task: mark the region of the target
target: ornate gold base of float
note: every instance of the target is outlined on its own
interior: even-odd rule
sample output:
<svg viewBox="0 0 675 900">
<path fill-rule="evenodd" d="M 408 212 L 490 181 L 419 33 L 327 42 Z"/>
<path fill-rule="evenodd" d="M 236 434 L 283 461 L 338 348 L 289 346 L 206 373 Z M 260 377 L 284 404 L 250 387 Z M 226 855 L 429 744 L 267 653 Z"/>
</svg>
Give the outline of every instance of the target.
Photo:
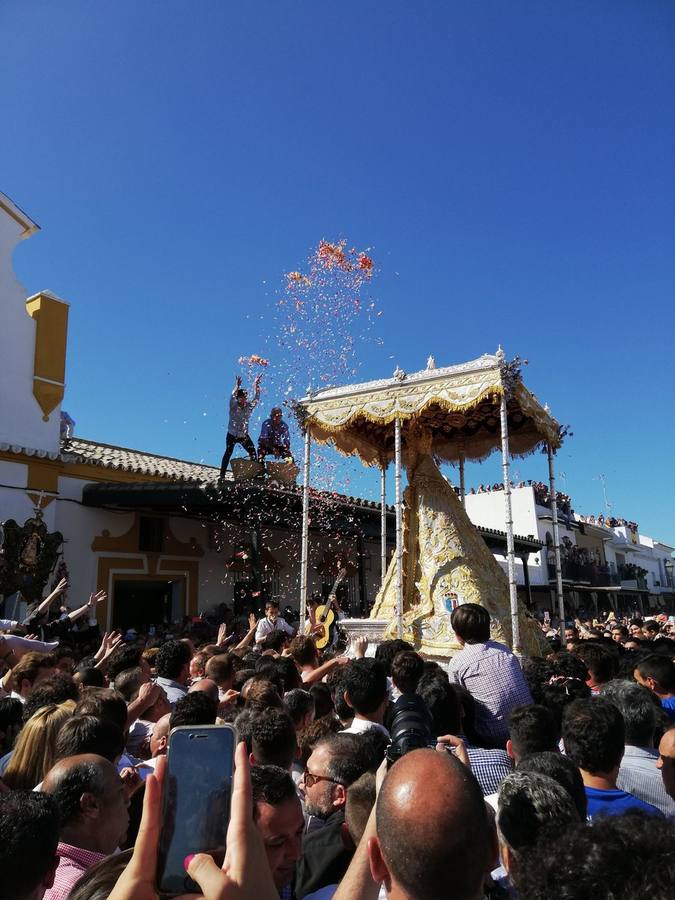
<svg viewBox="0 0 675 900">
<path fill-rule="evenodd" d="M 403 544 L 403 637 L 425 656 L 449 658 L 461 648 L 450 625 L 450 615 L 455 606 L 468 602 L 478 603 L 487 609 L 492 618 L 492 638 L 511 646 L 511 624 L 508 580 L 501 567 L 468 517 L 459 499 L 429 454 L 420 454 L 408 470 L 408 486 L 404 493 Z M 393 556 L 369 619 L 387 622 L 382 639 L 397 637 L 396 560 Z M 541 630 L 527 612 L 523 604 L 519 604 L 522 649 L 525 655 L 538 655 L 544 649 Z"/>
</svg>

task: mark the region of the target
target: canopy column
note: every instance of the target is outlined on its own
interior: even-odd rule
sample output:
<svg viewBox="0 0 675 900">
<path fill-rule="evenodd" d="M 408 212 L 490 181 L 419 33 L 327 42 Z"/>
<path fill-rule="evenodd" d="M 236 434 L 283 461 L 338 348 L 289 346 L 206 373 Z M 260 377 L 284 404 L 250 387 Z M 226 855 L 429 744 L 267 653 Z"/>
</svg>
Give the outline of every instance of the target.
<svg viewBox="0 0 675 900">
<path fill-rule="evenodd" d="M 461 454 L 459 462 L 460 499 L 463 506 L 465 506 L 465 459 L 464 454 Z"/>
<path fill-rule="evenodd" d="M 565 617 L 561 559 L 559 528 L 554 466 L 554 454 L 550 442 L 547 447 L 549 474 L 549 489 L 552 517 L 556 580 L 556 592 L 560 625 L 561 646 L 565 647 Z"/>
<path fill-rule="evenodd" d="M 384 585 L 387 567 L 387 528 L 386 489 L 386 460 L 383 459 L 381 465 L 381 481 L 380 490 L 381 514 L 381 589 Z"/>
<path fill-rule="evenodd" d="M 510 480 L 509 443 L 506 391 L 502 391 L 500 411 L 501 431 L 502 459 L 504 494 L 507 542 L 507 562 L 512 630 L 512 647 L 514 654 L 521 655 L 520 626 L 518 608 L 517 588 L 515 564 L 515 552 Z"/>
<path fill-rule="evenodd" d="M 396 594 L 397 604 L 396 608 L 397 620 L 397 636 L 400 640 L 403 636 L 403 547 L 401 475 L 401 421 L 398 417 L 395 421 L 395 499 L 396 521 Z"/>
<path fill-rule="evenodd" d="M 303 492 L 301 554 L 300 599 L 300 622 L 299 626 L 300 632 L 304 627 L 308 596 L 308 566 L 309 556 L 308 552 L 309 524 L 309 489 L 310 467 L 310 433 L 307 428 L 304 433 Z"/>
</svg>

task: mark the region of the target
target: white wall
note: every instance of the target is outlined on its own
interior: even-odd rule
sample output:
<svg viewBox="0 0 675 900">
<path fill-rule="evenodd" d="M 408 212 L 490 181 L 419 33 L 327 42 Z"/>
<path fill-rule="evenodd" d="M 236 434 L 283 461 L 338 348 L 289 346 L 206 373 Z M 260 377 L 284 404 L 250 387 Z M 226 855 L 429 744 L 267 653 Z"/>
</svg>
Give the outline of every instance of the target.
<svg viewBox="0 0 675 900">
<path fill-rule="evenodd" d="M 28 315 L 26 308 L 26 292 L 15 276 L 12 258 L 14 250 L 22 238 L 22 227 L 0 206 L 0 360 L 3 375 L 0 379 L 0 444 L 4 443 L 54 452 L 59 451 L 59 407 L 52 412 L 48 422 L 43 422 L 41 410 L 33 394 L 33 380 L 36 321 Z"/>
<path fill-rule="evenodd" d="M 25 491 L 27 476 L 27 465 L 0 460 L 0 522 L 9 519 L 15 519 L 20 526 L 33 514 L 33 508 L 30 500 Z"/>
</svg>

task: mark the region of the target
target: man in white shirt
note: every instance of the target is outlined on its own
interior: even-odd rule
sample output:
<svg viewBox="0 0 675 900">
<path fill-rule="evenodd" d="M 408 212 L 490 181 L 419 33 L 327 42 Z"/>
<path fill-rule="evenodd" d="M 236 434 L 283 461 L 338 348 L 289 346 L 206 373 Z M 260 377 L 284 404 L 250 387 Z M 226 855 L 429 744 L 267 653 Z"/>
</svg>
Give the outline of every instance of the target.
<svg viewBox="0 0 675 900">
<path fill-rule="evenodd" d="M 164 689 L 168 701 L 172 710 L 177 700 L 188 693 L 189 670 L 192 654 L 188 645 L 182 641 L 172 640 L 162 645 L 156 657 L 157 684 Z"/>
<path fill-rule="evenodd" d="M 260 620 L 257 625 L 255 637 L 256 645 L 260 646 L 268 635 L 275 631 L 281 631 L 292 637 L 295 633 L 295 629 L 286 622 L 283 618 L 279 616 L 279 605 L 278 601 L 272 600 L 267 600 L 265 607 L 265 617 Z"/>
</svg>

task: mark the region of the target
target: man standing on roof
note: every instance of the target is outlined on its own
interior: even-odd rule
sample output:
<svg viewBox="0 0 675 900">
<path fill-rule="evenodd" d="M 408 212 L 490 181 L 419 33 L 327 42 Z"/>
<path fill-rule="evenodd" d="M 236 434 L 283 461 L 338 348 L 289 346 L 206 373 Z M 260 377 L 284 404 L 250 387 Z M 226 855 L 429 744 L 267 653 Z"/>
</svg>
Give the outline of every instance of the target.
<svg viewBox="0 0 675 900">
<path fill-rule="evenodd" d="M 282 417 L 282 410 L 279 406 L 271 409 L 270 417 L 263 422 L 258 442 L 258 460 L 264 461 L 265 456 L 270 454 L 277 458 L 291 458 L 290 447 L 290 438 L 288 426 Z"/>
<path fill-rule="evenodd" d="M 234 448 L 237 443 L 242 445 L 253 462 L 257 459 L 255 447 L 249 435 L 248 430 L 249 421 L 253 410 L 259 401 L 260 393 L 260 375 L 257 375 L 254 381 L 254 397 L 252 401 L 248 401 L 248 392 L 241 387 L 241 377 L 237 375 L 234 389 L 230 397 L 228 429 L 225 452 L 222 459 L 220 477 L 225 478 L 227 468 Z"/>
</svg>

